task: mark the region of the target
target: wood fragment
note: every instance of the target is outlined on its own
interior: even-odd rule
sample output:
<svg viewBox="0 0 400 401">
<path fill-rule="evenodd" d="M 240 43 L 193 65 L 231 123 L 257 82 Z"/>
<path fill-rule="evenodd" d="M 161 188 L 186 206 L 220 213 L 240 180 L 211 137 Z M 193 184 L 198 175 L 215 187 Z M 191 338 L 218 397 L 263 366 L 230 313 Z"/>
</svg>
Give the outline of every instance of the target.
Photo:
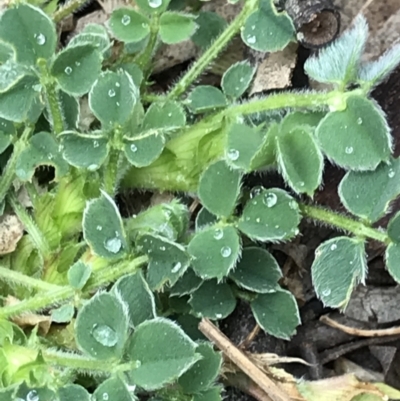
<svg viewBox="0 0 400 401">
<path fill-rule="evenodd" d="M 354 328 L 341 324 L 330 318 L 326 315 L 320 317 L 320 321 L 334 328 L 336 328 L 348 334 L 356 336 L 365 337 L 375 337 L 392 336 L 400 334 L 400 327 L 396 327 L 385 329 L 381 329 L 371 330 Z"/>
<path fill-rule="evenodd" d="M 203 318 L 199 324 L 199 330 L 211 341 L 233 362 L 246 374 L 270 397 L 272 401 L 291 401 L 290 397 L 280 389 L 276 383 L 266 375 L 256 366 L 251 362 L 249 358 L 230 341 L 210 320 Z"/>
</svg>

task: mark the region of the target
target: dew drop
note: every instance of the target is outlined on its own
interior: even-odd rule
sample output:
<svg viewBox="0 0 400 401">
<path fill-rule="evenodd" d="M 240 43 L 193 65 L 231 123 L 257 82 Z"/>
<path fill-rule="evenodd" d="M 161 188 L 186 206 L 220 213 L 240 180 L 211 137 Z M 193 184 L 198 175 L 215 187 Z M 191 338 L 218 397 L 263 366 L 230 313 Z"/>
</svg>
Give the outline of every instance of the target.
<svg viewBox="0 0 400 401">
<path fill-rule="evenodd" d="M 388 173 L 388 177 L 391 178 L 393 178 L 395 175 L 395 171 L 392 169 L 390 169 Z"/>
<path fill-rule="evenodd" d="M 179 262 L 175 264 L 171 271 L 172 273 L 176 273 L 182 268 L 182 264 Z"/>
<path fill-rule="evenodd" d="M 352 154 L 354 150 L 354 148 L 350 146 L 345 148 L 345 153 L 348 154 Z"/>
<path fill-rule="evenodd" d="M 102 398 L 104 401 L 106 401 L 110 398 L 109 397 L 108 393 L 103 393 Z"/>
<path fill-rule="evenodd" d="M 96 229 L 99 231 L 103 230 L 102 229 L 102 226 L 101 225 L 97 225 Z"/>
<path fill-rule="evenodd" d="M 227 154 L 229 159 L 233 161 L 237 160 L 239 158 L 240 154 L 240 152 L 238 150 L 234 149 L 230 149 Z"/>
<path fill-rule="evenodd" d="M 251 199 L 255 197 L 260 194 L 263 189 L 263 187 L 259 186 L 255 186 L 257 187 L 253 187 L 250 192 L 250 197 Z"/>
<path fill-rule="evenodd" d="M 38 45 L 44 45 L 46 43 L 46 39 L 45 35 L 44 35 L 41 33 L 37 34 L 34 35 L 36 36 L 34 36 Z"/>
<path fill-rule="evenodd" d="M 52 160 L 54 157 L 54 155 L 50 153 L 47 155 L 48 160 Z"/>
<path fill-rule="evenodd" d="M 330 295 L 331 293 L 331 289 L 326 289 L 322 291 L 322 295 L 326 297 Z"/>
<path fill-rule="evenodd" d="M 64 71 L 66 75 L 70 75 L 72 72 L 72 68 L 69 66 L 67 66 Z"/>
<path fill-rule="evenodd" d="M 112 98 L 113 97 L 117 94 L 116 93 L 114 89 L 110 89 L 108 92 L 108 96 Z"/>
<path fill-rule="evenodd" d="M 95 148 L 99 147 L 99 142 L 95 140 L 93 143 L 93 147 Z"/>
<path fill-rule="evenodd" d="M 94 171 L 97 170 L 99 166 L 96 164 L 91 164 L 86 168 L 90 171 Z"/>
<path fill-rule="evenodd" d="M 268 192 L 264 194 L 264 196 L 263 201 L 265 205 L 269 208 L 270 208 L 276 205 L 277 203 L 277 196 L 276 194 L 271 192 L 269 194 Z"/>
<path fill-rule="evenodd" d="M 131 19 L 129 15 L 124 14 L 121 20 L 121 23 L 125 26 L 129 25 L 131 21 Z"/>
<path fill-rule="evenodd" d="M 254 36 L 248 36 L 247 39 L 247 43 L 251 44 L 255 44 L 256 42 L 256 37 Z"/>
<path fill-rule="evenodd" d="M 216 229 L 215 229 L 213 237 L 217 240 L 218 240 L 222 239 L 224 234 L 223 235 L 223 230 L 218 228 Z"/>
<path fill-rule="evenodd" d="M 239 81 L 242 83 L 244 82 L 244 78 L 242 76 Z"/>
<path fill-rule="evenodd" d="M 226 246 L 225 246 L 221 248 L 221 255 L 225 258 L 229 257 L 231 255 L 232 251 L 230 247 Z"/>
<path fill-rule="evenodd" d="M 79 61 L 75 61 L 75 65 L 79 67 L 81 64 Z"/>
<path fill-rule="evenodd" d="M 217 319 L 221 319 L 223 315 L 221 314 L 217 314 L 215 315 Z"/>
<path fill-rule="evenodd" d="M 302 181 L 298 183 L 300 187 L 304 187 L 305 185 L 306 184 Z"/>
<path fill-rule="evenodd" d="M 120 87 L 120 83 L 118 82 L 116 82 L 115 85 L 116 87 Z"/>
<path fill-rule="evenodd" d="M 293 200 L 289 202 L 289 205 L 290 209 L 295 210 L 297 209 L 297 202 Z"/>
<path fill-rule="evenodd" d="M 151 8 L 157 8 L 161 6 L 162 4 L 162 0 L 148 0 L 148 3 Z"/>
<path fill-rule="evenodd" d="M 258 216 L 256 219 L 256 223 L 260 223 L 261 220 Z"/>
<path fill-rule="evenodd" d="M 330 248 L 332 251 L 336 250 L 337 249 L 337 245 L 336 244 L 332 244 Z"/>
<path fill-rule="evenodd" d="M 99 343 L 107 347 L 111 347 L 115 345 L 117 343 L 118 339 L 117 333 L 111 328 L 109 326 L 102 324 L 94 324 L 92 328 L 91 333 L 94 339 Z"/>
<path fill-rule="evenodd" d="M 361 117 L 360 116 L 357 120 L 357 124 L 360 125 L 364 122 L 363 121 Z"/>
<path fill-rule="evenodd" d="M 104 243 L 105 249 L 109 251 L 110 252 L 115 254 L 119 252 L 122 246 L 122 243 L 120 239 L 116 237 L 108 239 Z"/>
<path fill-rule="evenodd" d="M 166 247 L 165 246 L 161 246 L 160 249 L 161 251 L 165 251 L 166 249 Z"/>
<path fill-rule="evenodd" d="M 29 391 L 26 397 L 26 400 L 29 401 L 39 401 L 39 396 L 36 390 L 33 390 Z"/>
<path fill-rule="evenodd" d="M 130 150 L 135 153 L 138 149 L 136 145 L 135 144 L 131 144 L 130 146 Z"/>
</svg>

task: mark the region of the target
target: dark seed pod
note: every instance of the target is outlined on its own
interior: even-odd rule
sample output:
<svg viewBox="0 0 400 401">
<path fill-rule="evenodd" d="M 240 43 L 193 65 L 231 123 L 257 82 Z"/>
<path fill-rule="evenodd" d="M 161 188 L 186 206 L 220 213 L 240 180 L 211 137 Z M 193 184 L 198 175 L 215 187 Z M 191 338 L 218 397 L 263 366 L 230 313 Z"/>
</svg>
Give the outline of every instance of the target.
<svg viewBox="0 0 400 401">
<path fill-rule="evenodd" d="M 283 7 L 292 19 L 297 32 L 298 41 L 305 47 L 312 49 L 317 49 L 332 42 L 336 38 L 339 33 L 340 27 L 340 14 L 336 7 L 333 5 L 332 0 L 286 0 Z"/>
</svg>

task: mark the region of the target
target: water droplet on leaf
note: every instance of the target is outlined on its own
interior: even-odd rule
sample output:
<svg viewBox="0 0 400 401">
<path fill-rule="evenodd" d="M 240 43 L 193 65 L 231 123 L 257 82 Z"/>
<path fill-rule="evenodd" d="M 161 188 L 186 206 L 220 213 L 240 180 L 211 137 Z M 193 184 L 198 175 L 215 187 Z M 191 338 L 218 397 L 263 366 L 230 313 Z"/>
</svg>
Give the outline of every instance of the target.
<svg viewBox="0 0 400 401">
<path fill-rule="evenodd" d="M 330 248 L 332 251 L 337 249 L 337 245 L 336 244 L 332 244 Z"/>
<path fill-rule="evenodd" d="M 110 398 L 109 397 L 108 393 L 103 393 L 102 397 L 104 401 L 106 401 Z"/>
<path fill-rule="evenodd" d="M 179 262 L 175 264 L 171 271 L 172 273 L 176 273 L 182 268 L 182 264 Z"/>
<path fill-rule="evenodd" d="M 138 149 L 136 145 L 135 144 L 131 144 L 130 147 L 130 149 L 132 152 L 136 152 Z"/>
<path fill-rule="evenodd" d="M 231 255 L 232 251 L 230 247 L 226 246 L 225 246 L 221 248 L 221 255 L 225 258 L 229 257 Z"/>
<path fill-rule="evenodd" d="M 36 41 L 38 45 L 44 45 L 46 41 L 46 36 L 41 33 L 37 34 L 35 36 Z"/>
<path fill-rule="evenodd" d="M 99 166 L 96 164 L 91 164 L 86 168 L 90 171 L 94 171 L 97 170 Z"/>
<path fill-rule="evenodd" d="M 274 193 L 266 193 L 265 192 L 263 201 L 265 205 L 269 208 L 270 208 L 276 205 L 278 198 L 277 200 L 277 195 Z"/>
<path fill-rule="evenodd" d="M 72 68 L 69 66 L 67 66 L 64 71 L 66 75 L 70 75 L 72 72 Z"/>
<path fill-rule="evenodd" d="M 257 187 L 253 187 L 250 192 L 250 197 L 251 199 L 255 197 L 260 194 L 263 189 L 263 187 L 261 186 L 255 186 Z"/>
<path fill-rule="evenodd" d="M 108 250 L 110 252 L 115 254 L 119 252 L 122 246 L 122 243 L 120 239 L 116 237 L 115 237 L 105 241 L 104 245 L 107 251 Z"/>
<path fill-rule="evenodd" d="M 149 0 L 148 3 L 151 8 L 157 8 L 161 6 L 162 4 L 162 0 Z"/>
<path fill-rule="evenodd" d="M 217 240 L 219 240 L 223 238 L 223 230 L 218 228 L 216 229 L 215 229 L 213 237 Z"/>
<path fill-rule="evenodd" d="M 98 141 L 94 141 L 93 143 L 93 147 L 96 148 L 99 146 L 99 142 Z"/>
<path fill-rule="evenodd" d="M 39 396 L 36 390 L 33 390 L 29 391 L 26 397 L 26 400 L 29 401 L 39 401 Z"/>
<path fill-rule="evenodd" d="M 121 23 L 125 26 L 129 25 L 131 21 L 131 20 L 130 16 L 125 14 L 125 16 L 124 14 L 121 20 Z"/>
<path fill-rule="evenodd" d="M 112 347 L 113 346 L 117 343 L 118 339 L 117 333 L 114 330 L 108 326 L 103 324 L 94 324 L 91 333 L 95 340 L 101 344 L 108 347 Z"/>
<path fill-rule="evenodd" d="M 235 149 L 230 149 L 228 152 L 228 157 L 229 159 L 234 161 L 238 159 L 240 155 L 239 151 Z"/>
<path fill-rule="evenodd" d="M 102 226 L 98 225 L 97 225 L 96 229 L 99 231 L 103 230 L 102 229 Z"/>
<path fill-rule="evenodd" d="M 255 44 L 256 42 L 256 37 L 254 36 L 248 36 L 247 39 L 247 43 L 250 44 Z"/>
<path fill-rule="evenodd" d="M 345 148 L 345 153 L 348 154 L 352 154 L 354 150 L 354 148 L 350 146 Z"/>
<path fill-rule="evenodd" d="M 326 297 L 330 295 L 331 293 L 331 289 L 326 289 L 322 291 L 322 295 Z"/>
<path fill-rule="evenodd" d="M 395 175 L 395 171 L 392 169 L 390 169 L 388 175 L 389 178 L 393 178 Z"/>
<path fill-rule="evenodd" d="M 357 120 L 357 124 L 360 125 L 364 122 L 363 121 L 361 117 L 360 116 Z"/>
<path fill-rule="evenodd" d="M 116 94 L 115 90 L 114 89 L 110 89 L 108 92 L 108 96 L 110 97 L 114 97 Z"/>
</svg>

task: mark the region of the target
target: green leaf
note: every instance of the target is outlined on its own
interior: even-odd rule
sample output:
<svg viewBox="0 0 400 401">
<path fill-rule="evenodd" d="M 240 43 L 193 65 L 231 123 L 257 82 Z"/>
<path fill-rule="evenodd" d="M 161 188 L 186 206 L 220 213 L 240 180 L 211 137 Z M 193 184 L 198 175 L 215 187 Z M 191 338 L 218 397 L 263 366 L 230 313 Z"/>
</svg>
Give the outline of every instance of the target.
<svg viewBox="0 0 400 401">
<path fill-rule="evenodd" d="M 107 31 L 105 27 L 99 24 L 89 23 L 84 27 L 83 31 L 73 37 L 68 44 L 68 47 L 83 45 L 91 45 L 96 48 L 103 53 L 110 49 L 111 43 Z"/>
<path fill-rule="evenodd" d="M 25 381 L 20 386 L 14 399 L 14 401 L 18 401 L 21 399 L 29 401 L 53 401 L 55 398 L 55 393 L 50 389 L 46 387 L 40 387 L 28 388 Z"/>
<path fill-rule="evenodd" d="M 58 394 L 59 398 L 60 401 L 90 401 L 90 395 L 85 388 L 79 385 L 75 384 L 68 384 L 58 390 Z"/>
<path fill-rule="evenodd" d="M 232 170 L 223 159 L 219 161 L 215 162 L 207 167 L 200 178 L 198 190 L 198 195 L 202 204 L 212 213 L 218 216 L 229 216 L 233 213 L 240 191 L 241 172 L 237 170 Z"/>
<path fill-rule="evenodd" d="M 235 308 L 236 304 L 236 300 L 230 286 L 226 283 L 217 284 L 217 280 L 208 280 L 203 283 L 195 292 L 191 294 L 190 303 L 193 309 L 193 311 L 203 317 L 215 320 L 224 318 L 231 314 Z"/>
<path fill-rule="evenodd" d="M 71 165 L 75 167 L 89 169 L 87 170 L 94 171 L 99 169 L 106 159 L 109 151 L 108 139 L 100 135 L 88 134 L 83 134 L 76 132 L 64 132 L 60 137 L 63 158 Z"/>
<path fill-rule="evenodd" d="M 204 336 L 204 335 L 198 328 L 201 319 L 194 316 L 190 314 L 179 314 L 176 318 L 177 323 L 181 326 L 184 331 L 189 337 L 195 341 L 203 341 L 208 339 Z"/>
<path fill-rule="evenodd" d="M 173 130 L 179 128 L 184 127 L 186 123 L 186 117 L 182 107 L 177 102 L 168 100 L 167 101 L 159 102 L 152 103 L 147 110 L 143 120 L 142 129 L 143 131 L 150 130 L 163 129 L 161 130 L 166 131 Z"/>
<path fill-rule="evenodd" d="M 182 296 L 190 294 L 199 288 L 203 281 L 200 277 L 196 275 L 192 268 L 188 268 L 186 271 L 171 288 L 170 291 L 171 296 Z"/>
<path fill-rule="evenodd" d="M 0 154 L 4 152 L 12 142 L 12 139 L 16 132 L 15 129 L 14 124 L 10 121 L 0 118 Z"/>
<path fill-rule="evenodd" d="M 59 91 L 59 99 L 63 117 L 66 129 L 72 130 L 77 128 L 79 120 L 80 112 L 80 104 L 76 98 L 64 92 Z"/>
<path fill-rule="evenodd" d="M 156 315 L 154 296 L 147 283 L 143 277 L 142 272 L 138 270 L 138 272 L 120 278 L 113 286 L 112 290 L 115 294 L 118 293 L 121 298 L 126 304 L 128 307 L 128 312 L 131 326 L 135 327 L 147 320 L 153 319 Z"/>
<path fill-rule="evenodd" d="M 215 12 L 206 11 L 204 12 L 199 12 L 196 21 L 198 28 L 192 36 L 191 39 L 202 51 L 206 50 L 212 43 L 224 30 L 227 26 L 227 23 L 225 19 Z"/>
<path fill-rule="evenodd" d="M 311 130 L 306 126 L 300 126 L 289 130 L 282 130 L 276 139 L 277 159 L 280 171 L 285 180 L 296 193 L 306 193 L 311 197 L 322 181 L 322 174 L 324 165 L 323 156 L 313 137 Z"/>
<path fill-rule="evenodd" d="M 196 232 L 200 231 L 203 227 L 210 225 L 214 225 L 218 220 L 218 217 L 213 214 L 210 212 L 204 207 L 202 207 L 198 213 L 196 217 L 195 224 L 195 230 Z"/>
<path fill-rule="evenodd" d="M 297 303 L 294 297 L 290 292 L 282 289 L 272 293 L 258 295 L 256 299 L 251 302 L 251 308 L 255 318 L 260 327 L 269 334 L 282 339 L 289 340 L 292 335 L 296 333 L 296 328 L 301 322 Z"/>
<path fill-rule="evenodd" d="M 242 255 L 235 269 L 229 274 L 229 278 L 235 281 L 237 285 L 251 291 L 261 293 L 268 293 L 275 292 L 279 287 L 278 282 L 282 276 L 282 273 L 278 264 L 274 257 L 267 251 L 258 247 L 248 247 L 243 249 Z"/>
<path fill-rule="evenodd" d="M 36 76 L 26 75 L 17 82 L 14 86 L 4 93 L 0 93 L 0 117 L 15 122 L 21 122 L 30 120 L 32 110 L 35 106 L 41 109 L 43 106 L 39 99 L 39 94 L 36 90 L 38 87 L 39 81 Z"/>
<path fill-rule="evenodd" d="M 79 45 L 68 47 L 59 53 L 55 59 L 51 68 L 51 73 L 57 80 L 62 90 L 70 95 L 81 96 L 88 92 L 100 74 L 101 69 L 102 57 L 99 51 L 92 45 L 85 44 L 87 45 Z"/>
<path fill-rule="evenodd" d="M 126 72 L 130 75 L 133 81 L 135 86 L 139 88 L 143 80 L 144 76 L 143 77 L 143 72 L 137 64 L 131 63 L 123 63 L 117 65 L 117 69 L 121 69 Z"/>
<path fill-rule="evenodd" d="M 78 290 L 80 290 L 84 287 L 91 275 L 92 271 L 91 266 L 81 261 L 78 261 L 69 268 L 68 273 L 68 281 L 70 286 Z"/>
<path fill-rule="evenodd" d="M 96 359 L 103 359 L 120 358 L 127 338 L 128 330 L 128 323 L 127 308 L 120 298 L 108 293 L 97 293 L 80 309 L 75 323 L 75 331 L 77 344 L 81 350 Z"/>
<path fill-rule="evenodd" d="M 117 124 L 123 125 L 128 120 L 132 113 L 137 100 L 138 90 L 134 84 L 129 74 L 124 72 L 118 73 L 107 71 L 102 73 L 91 89 L 89 95 L 89 105 L 94 114 L 104 126 L 111 126 Z"/>
<path fill-rule="evenodd" d="M 11 44 L 4 42 L 1 39 L 0 42 L 0 62 L 3 63 L 7 62 L 9 60 L 14 60 L 16 59 L 15 50 Z"/>
<path fill-rule="evenodd" d="M 66 304 L 58 308 L 51 311 L 51 318 L 52 322 L 61 323 L 66 323 L 71 321 L 74 315 L 75 310 L 73 305 L 69 304 Z"/>
<path fill-rule="evenodd" d="M 214 387 L 212 388 L 207 390 L 201 393 L 197 394 L 194 395 L 192 400 L 195 401 L 222 401 L 221 390 L 223 390 L 219 387 Z"/>
<path fill-rule="evenodd" d="M 121 217 L 117 207 L 111 197 L 103 191 L 101 191 L 101 197 L 88 202 L 84 211 L 83 222 L 83 232 L 85 240 L 89 245 L 95 254 L 104 258 L 109 259 L 117 258 L 123 256 L 127 250 L 127 245 Z"/>
<path fill-rule="evenodd" d="M 234 64 L 224 73 L 221 84 L 223 91 L 227 97 L 238 98 L 242 96 L 246 91 L 248 89 L 256 71 L 256 68 L 246 61 L 242 61 Z"/>
<path fill-rule="evenodd" d="M 16 7 L 10 8 L 3 12 L 0 19 L 0 39 L 5 42 L 10 44 L 14 49 L 16 54 L 16 61 L 23 64 L 34 65 L 39 58 L 50 59 L 53 55 L 56 48 L 57 37 L 55 27 L 53 21 L 40 9 L 28 4 L 18 4 Z"/>
<path fill-rule="evenodd" d="M 285 191 L 278 188 L 272 189 L 261 189 L 258 194 L 248 201 L 244 209 L 238 224 L 238 229 L 251 238 L 256 240 L 265 241 L 276 241 L 287 240 L 298 234 L 298 226 L 301 220 L 297 202 Z"/>
<path fill-rule="evenodd" d="M 396 243 L 400 243 L 400 213 L 398 212 L 391 218 L 388 224 L 387 231 L 387 233 L 389 237 L 392 241 Z"/>
<path fill-rule="evenodd" d="M 400 245 L 397 243 L 390 243 L 386 249 L 385 254 L 385 259 L 387 268 L 389 273 L 392 277 L 397 283 L 400 283 L 400 266 L 399 262 L 400 258 Z"/>
<path fill-rule="evenodd" d="M 202 355 L 202 359 L 198 361 L 185 373 L 179 378 L 178 383 L 182 387 L 184 392 L 190 394 L 196 393 L 208 389 L 216 379 L 222 364 L 222 358 L 220 353 L 214 351 L 212 345 L 208 343 L 203 343 L 197 347 L 196 351 Z"/>
<path fill-rule="evenodd" d="M 166 12 L 161 15 L 160 20 L 159 34 L 162 41 L 167 44 L 173 44 L 188 40 L 195 31 L 198 25 L 193 21 L 194 17 L 190 15 L 176 12 Z"/>
<path fill-rule="evenodd" d="M 133 138 L 124 137 L 124 151 L 129 163 L 136 167 L 144 167 L 149 165 L 155 161 L 161 154 L 165 145 L 165 137 L 157 131 L 152 131 L 142 134 Z"/>
<path fill-rule="evenodd" d="M 136 0 L 136 4 L 138 5 L 141 10 L 148 14 L 152 14 L 156 13 L 158 14 L 166 11 L 170 2 L 170 0 Z"/>
<path fill-rule="evenodd" d="M 29 70 L 25 65 L 19 64 L 12 60 L 9 60 L 0 66 L 0 74 L 1 78 L 0 85 L 0 93 L 6 92 L 14 86 L 26 75 L 31 75 Z"/>
<path fill-rule="evenodd" d="M 226 162 L 234 168 L 242 169 L 247 172 L 251 172 L 251 163 L 258 152 L 263 143 L 265 135 L 260 129 L 254 127 L 250 127 L 244 124 L 239 124 L 237 123 L 232 125 L 229 131 L 225 149 Z"/>
<path fill-rule="evenodd" d="M 322 120 L 318 126 L 316 132 L 317 139 L 324 153 L 335 163 L 344 168 L 354 170 L 374 170 L 381 161 L 388 161 L 391 151 L 391 143 L 390 130 L 384 117 L 384 113 L 377 104 L 370 100 L 360 96 L 352 96 L 347 99 L 347 106 L 345 110 L 341 111 L 334 111 L 327 114 Z"/>
<path fill-rule="evenodd" d="M 400 180 L 397 179 L 400 175 L 400 159 L 393 159 L 387 164 L 381 163 L 374 171 L 358 172 L 351 171 L 346 174 L 338 187 L 338 191 L 341 201 L 348 211 L 356 215 L 371 222 L 377 221 L 388 211 L 391 201 L 397 197 L 400 193 Z"/>
<path fill-rule="evenodd" d="M 188 96 L 187 101 L 188 106 L 193 113 L 202 113 L 212 111 L 214 111 L 218 108 L 222 108 L 227 106 L 227 100 L 222 92 L 218 88 L 211 86 L 206 85 L 197 86 Z"/>
<path fill-rule="evenodd" d="M 189 256 L 184 247 L 161 236 L 147 234 L 138 238 L 136 244 L 139 249 L 149 255 L 150 262 L 149 263 L 146 279 L 149 285 L 152 290 L 161 289 L 167 282 L 173 285 L 184 273 L 188 267 L 190 261 Z"/>
<path fill-rule="evenodd" d="M 108 23 L 112 33 L 116 39 L 125 42 L 138 42 L 147 37 L 150 32 L 150 20 L 145 16 L 133 10 L 132 8 L 121 7 L 114 10 Z"/>
<path fill-rule="evenodd" d="M 264 52 L 274 52 L 285 48 L 290 41 L 294 40 L 294 36 L 295 30 L 292 22 L 286 12 L 278 13 L 273 4 L 272 0 L 261 0 L 260 3 L 259 9 L 250 15 L 247 19 L 241 32 L 242 40 L 252 49 Z"/>
<path fill-rule="evenodd" d="M 308 58 L 304 66 L 306 72 L 310 77 L 319 82 L 334 83 L 340 85 L 351 83 L 357 78 L 358 67 L 368 36 L 368 27 L 366 19 L 360 14 L 354 21 L 353 27 L 344 33 L 330 45 L 320 50 L 316 56 Z"/>
<path fill-rule="evenodd" d="M 185 334 L 181 328 L 171 321 L 164 318 L 154 318 L 156 319 L 146 321 L 137 327 L 128 346 L 127 353 L 130 359 L 137 361 L 139 366 L 130 373 L 132 379 L 134 383 L 148 391 L 157 389 L 175 380 L 191 367 L 199 358 L 199 355 L 195 353 L 196 348 L 196 344 Z"/>
<path fill-rule="evenodd" d="M 94 392 L 92 397 L 92 401 L 106 401 L 110 400 L 126 401 L 134 401 L 135 397 L 131 394 L 126 385 L 121 379 L 120 377 L 111 377 L 104 381 L 98 386 Z"/>
<path fill-rule="evenodd" d="M 276 143 L 275 139 L 279 132 L 279 125 L 273 122 L 264 132 L 262 144 L 261 145 L 251 161 L 249 169 L 252 171 L 269 166 L 275 164 L 276 160 L 275 156 L 276 150 Z"/>
<path fill-rule="evenodd" d="M 334 308 L 344 309 L 347 305 L 354 287 L 360 283 L 364 283 L 367 271 L 367 267 L 364 246 L 364 242 L 347 237 L 336 237 L 321 244 L 315 251 L 315 258 L 312 267 L 312 279 L 315 289 L 317 295 L 326 306 Z"/>
<path fill-rule="evenodd" d="M 306 112 L 293 112 L 286 115 L 280 124 L 280 130 L 284 132 L 293 130 L 301 126 L 307 126 L 312 129 L 313 134 L 315 130 L 324 116 L 326 116 L 327 112 L 313 111 Z"/>
<path fill-rule="evenodd" d="M 205 229 L 199 232 L 193 237 L 188 246 L 188 252 L 193 256 L 192 267 L 196 274 L 204 279 L 215 278 L 220 280 L 226 276 L 234 267 L 240 255 L 241 249 L 240 238 L 235 228 L 229 226 L 223 227 L 214 226 Z"/>
<path fill-rule="evenodd" d="M 51 166 L 55 168 L 55 178 L 57 181 L 63 176 L 67 174 L 69 169 L 68 164 L 63 159 L 59 151 L 59 147 L 53 136 L 49 133 L 45 132 L 39 132 L 30 138 L 28 147 L 22 151 L 17 161 L 16 168 L 16 174 L 21 181 L 30 181 L 32 178 L 36 168 L 43 165 Z"/>
</svg>

